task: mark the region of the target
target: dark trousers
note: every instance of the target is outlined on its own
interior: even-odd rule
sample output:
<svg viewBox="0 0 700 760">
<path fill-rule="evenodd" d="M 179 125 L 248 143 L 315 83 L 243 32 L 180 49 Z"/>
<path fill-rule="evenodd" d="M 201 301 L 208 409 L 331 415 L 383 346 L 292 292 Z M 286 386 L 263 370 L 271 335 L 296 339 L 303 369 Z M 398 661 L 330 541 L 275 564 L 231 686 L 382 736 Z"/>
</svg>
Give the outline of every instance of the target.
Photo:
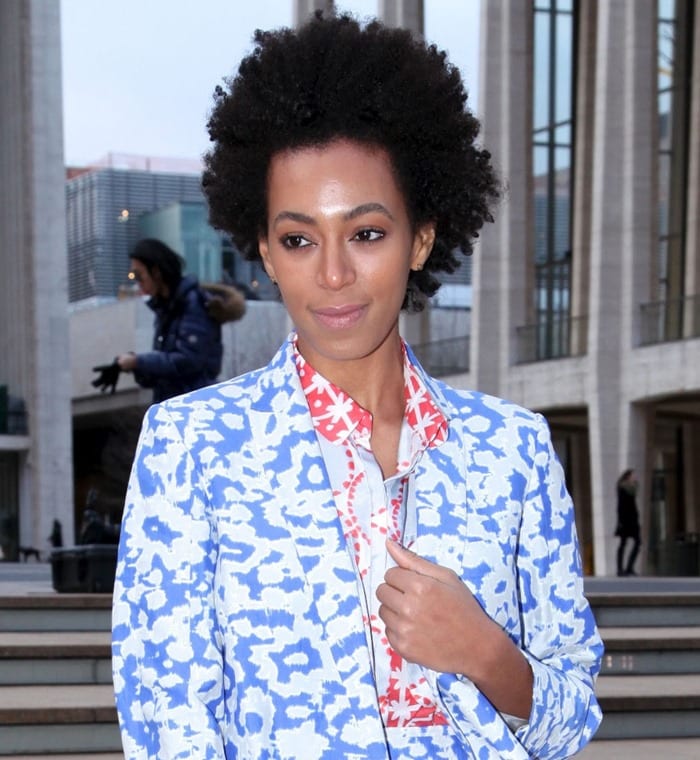
<svg viewBox="0 0 700 760">
<path fill-rule="evenodd" d="M 619 544 L 617 552 L 617 572 L 618 576 L 627 575 L 634 572 L 634 565 L 639 552 L 641 542 L 639 536 L 621 536 L 619 540 Z M 632 547 L 626 562 L 624 562 L 625 550 L 628 539 L 632 540 Z"/>
</svg>

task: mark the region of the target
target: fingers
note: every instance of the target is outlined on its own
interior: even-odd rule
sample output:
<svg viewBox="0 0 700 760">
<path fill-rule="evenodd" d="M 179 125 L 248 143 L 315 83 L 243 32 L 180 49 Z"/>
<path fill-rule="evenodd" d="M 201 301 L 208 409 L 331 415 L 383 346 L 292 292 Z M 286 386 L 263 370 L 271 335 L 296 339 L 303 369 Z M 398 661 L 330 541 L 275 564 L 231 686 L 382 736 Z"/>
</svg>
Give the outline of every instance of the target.
<svg viewBox="0 0 700 760">
<path fill-rule="evenodd" d="M 446 583 L 458 580 L 456 574 L 448 568 L 443 567 L 421 557 L 410 550 L 403 547 L 397 543 L 388 539 L 386 542 L 388 552 L 399 568 L 436 579 Z M 391 573 L 390 569 L 387 574 Z"/>
<path fill-rule="evenodd" d="M 404 594 L 386 584 L 381 584 L 376 591 L 376 596 L 380 602 L 380 606 L 378 610 L 378 615 L 384 622 L 386 627 L 390 629 L 394 627 L 400 619 L 400 612 L 401 600 Z"/>
</svg>

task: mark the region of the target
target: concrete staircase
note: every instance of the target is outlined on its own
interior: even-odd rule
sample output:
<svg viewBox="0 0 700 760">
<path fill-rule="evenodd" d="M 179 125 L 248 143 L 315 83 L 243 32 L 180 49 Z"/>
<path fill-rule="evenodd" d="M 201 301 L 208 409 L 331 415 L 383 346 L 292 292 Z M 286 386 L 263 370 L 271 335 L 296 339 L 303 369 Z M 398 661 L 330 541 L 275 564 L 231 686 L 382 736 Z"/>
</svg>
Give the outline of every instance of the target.
<svg viewBox="0 0 700 760">
<path fill-rule="evenodd" d="M 0 758 L 21 757 L 26 760 L 50 755 L 55 760 L 64 760 L 76 756 L 98 760 L 123 760 L 112 691 L 110 664 L 110 595 L 40 593 L 21 596 L 0 596 Z"/>
<path fill-rule="evenodd" d="M 690 757 L 700 758 L 700 590 L 684 591 L 654 590 L 652 583 L 634 579 L 623 591 L 607 590 L 588 591 L 588 597 L 593 607 L 606 647 L 597 693 L 604 713 L 603 723 L 590 747 L 580 755 L 586 758 L 640 758 L 664 756 L 670 759 Z M 638 751 L 631 752 L 632 743 L 638 743 Z M 643 754 L 644 747 L 650 754 Z"/>
<path fill-rule="evenodd" d="M 35 569 L 44 574 L 23 586 L 17 581 L 5 586 L 0 577 L 0 760 L 123 760 L 111 685 L 109 636 L 111 597 L 107 594 L 58 594 L 52 591 L 42 568 Z M 700 759 L 700 581 L 641 579 L 586 579 L 586 589 L 607 647 L 597 691 L 606 717 L 594 741 L 576 757 L 582 760 L 651 760 L 662 756 L 668 760 Z"/>
</svg>

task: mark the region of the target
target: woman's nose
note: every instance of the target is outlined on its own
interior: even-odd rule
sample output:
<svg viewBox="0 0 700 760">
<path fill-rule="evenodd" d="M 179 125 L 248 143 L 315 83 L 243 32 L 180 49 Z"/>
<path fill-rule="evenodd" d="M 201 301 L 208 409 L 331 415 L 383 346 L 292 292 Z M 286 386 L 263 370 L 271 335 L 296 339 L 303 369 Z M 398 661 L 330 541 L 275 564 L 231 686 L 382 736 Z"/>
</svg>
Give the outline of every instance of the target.
<svg viewBox="0 0 700 760">
<path fill-rule="evenodd" d="M 351 284 L 355 279 L 355 271 L 352 261 L 344 247 L 337 244 L 325 246 L 320 256 L 317 277 L 319 284 L 323 287 L 336 290 Z"/>
</svg>

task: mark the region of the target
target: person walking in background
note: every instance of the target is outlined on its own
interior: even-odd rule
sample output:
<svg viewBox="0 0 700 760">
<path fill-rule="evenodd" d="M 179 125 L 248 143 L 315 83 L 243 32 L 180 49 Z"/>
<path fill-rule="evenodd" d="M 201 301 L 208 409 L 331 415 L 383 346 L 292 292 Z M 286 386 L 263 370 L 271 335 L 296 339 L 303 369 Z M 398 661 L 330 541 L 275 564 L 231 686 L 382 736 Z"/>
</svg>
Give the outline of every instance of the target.
<svg viewBox="0 0 700 760">
<path fill-rule="evenodd" d="M 216 97 L 209 125 L 212 143 L 203 180 L 213 224 L 227 231 L 242 252 L 261 263 L 278 288 L 295 329 L 266 367 L 151 407 L 144 421 L 125 506 L 113 609 L 113 673 L 125 758 L 296 758 L 307 760 L 442 758 L 558 759 L 573 756 L 592 736 L 602 719 L 593 688 L 603 648 L 584 590 L 571 501 L 544 417 L 484 393 L 453 388 L 428 375 L 399 333 L 399 312 L 421 310 L 441 285 L 435 274 L 454 270 L 486 222 L 501 191 L 487 152 L 475 144 L 480 124 L 469 110 L 459 71 L 435 47 L 376 21 L 362 25 L 349 16 L 317 16 L 300 28 L 256 33 L 256 48 Z"/>
<path fill-rule="evenodd" d="M 245 299 L 234 287 L 216 284 L 217 292 L 202 288 L 195 277 L 182 274 L 182 259 L 171 249 L 158 239 L 144 239 L 137 243 L 131 253 L 131 278 L 137 282 L 142 293 L 150 297 L 147 305 L 155 312 L 155 332 L 152 351 L 145 353 L 126 352 L 117 356 L 115 362 L 121 371 L 132 372 L 139 386 L 153 389 L 153 403 L 214 383 L 221 369 L 223 352 L 221 337 L 221 323 L 240 319 L 245 310 Z"/>
<path fill-rule="evenodd" d="M 634 568 L 641 544 L 639 517 L 636 499 L 638 481 L 634 469 L 627 469 L 619 477 L 617 483 L 617 524 L 615 535 L 620 539 L 617 551 L 617 576 L 632 576 L 637 575 Z M 631 550 L 625 563 L 625 551 L 628 539 L 632 540 Z"/>
<path fill-rule="evenodd" d="M 62 548 L 63 546 L 62 523 L 57 519 L 53 519 L 52 530 L 48 538 L 52 548 Z"/>
</svg>

